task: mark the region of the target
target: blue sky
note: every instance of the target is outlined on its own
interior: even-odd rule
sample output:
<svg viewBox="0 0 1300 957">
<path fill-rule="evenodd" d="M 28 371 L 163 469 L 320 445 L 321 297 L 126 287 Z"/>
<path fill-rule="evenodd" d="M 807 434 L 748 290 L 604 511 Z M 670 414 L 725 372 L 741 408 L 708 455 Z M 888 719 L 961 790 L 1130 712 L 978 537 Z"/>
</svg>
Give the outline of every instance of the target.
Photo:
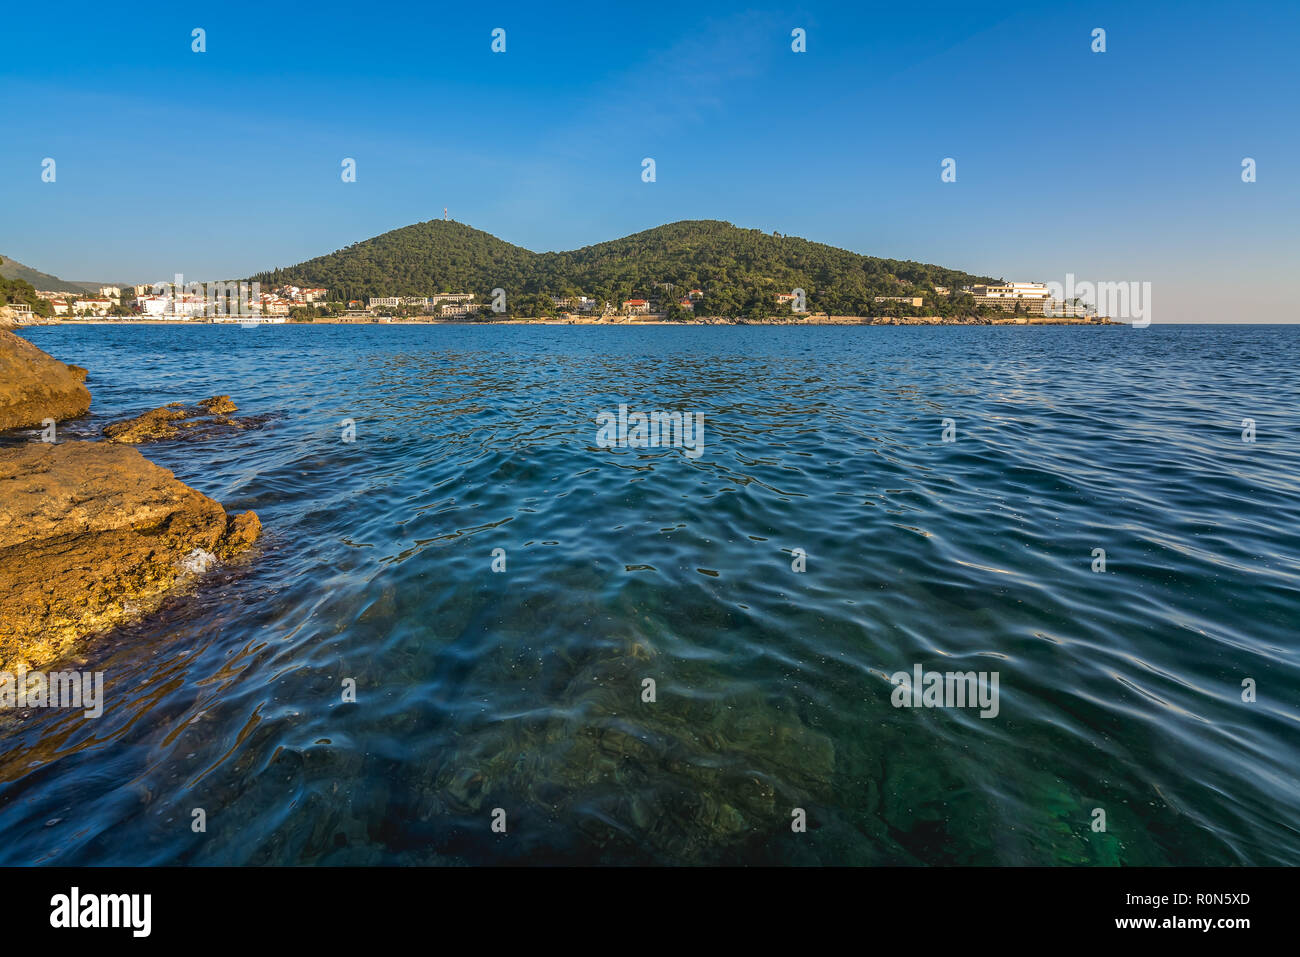
<svg viewBox="0 0 1300 957">
<path fill-rule="evenodd" d="M 1300 251 L 1298 157 L 1300 3 L 1191 3 L 809 4 L 475 4 L 319 3 L 314 6 L 222 3 L 10 5 L 5 12 L 0 107 L 9 121 L 0 155 L 0 253 L 64 278 L 139 281 L 231 277 L 299 261 L 441 213 L 534 250 L 575 248 L 679 219 L 708 218 L 805 237 L 869 254 L 920 260 L 1016 280 L 1151 281 L 1154 321 L 1298 321 L 1291 285 Z M 957 159 L 957 182 L 939 181 L 944 157 Z M 1242 158 L 1257 160 L 1257 183 L 1241 182 Z M 792 53 L 790 32 L 807 30 L 807 53 Z M 207 53 L 190 51 L 194 27 L 206 29 Z M 642 158 L 655 158 L 657 182 L 641 182 Z M 506 29 L 506 54 L 489 50 L 495 27 Z M 57 182 L 40 181 L 45 156 L 57 161 Z M 356 183 L 339 178 L 344 156 L 357 162 Z M 1095 27 L 1106 29 L 1106 53 L 1089 49 Z"/>
</svg>

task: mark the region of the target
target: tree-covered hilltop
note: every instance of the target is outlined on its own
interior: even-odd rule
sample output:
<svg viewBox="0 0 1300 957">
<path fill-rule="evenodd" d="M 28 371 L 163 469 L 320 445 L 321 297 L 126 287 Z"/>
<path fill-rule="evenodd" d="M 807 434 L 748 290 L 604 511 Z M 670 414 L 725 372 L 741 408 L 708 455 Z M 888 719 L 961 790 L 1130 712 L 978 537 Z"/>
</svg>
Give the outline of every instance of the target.
<svg viewBox="0 0 1300 957">
<path fill-rule="evenodd" d="M 439 292 L 474 292 L 481 301 L 490 301 L 490 290 L 497 287 L 522 291 L 531 278 L 531 267 L 536 254 L 481 231 L 452 221 L 432 220 L 394 230 L 294 266 L 267 271 L 250 277 L 265 289 L 285 284 L 327 288 L 331 299 L 344 301 L 386 296 L 425 296 Z"/>
<path fill-rule="evenodd" d="M 881 315 L 887 306 L 873 302 L 874 296 L 922 296 L 930 307 L 935 285 L 950 289 L 987 280 L 967 273 L 929 264 L 872 257 L 803 239 L 736 227 L 726 222 L 706 220 L 677 222 L 574 251 L 539 255 L 536 270 L 538 284 L 553 291 L 575 291 L 613 300 L 635 297 L 673 300 L 700 288 L 704 300 L 695 306 L 698 314 L 728 316 L 776 314 L 775 295 L 804 289 L 808 311 L 844 315 Z M 948 297 L 939 297 L 932 307 L 947 306 Z"/>
<path fill-rule="evenodd" d="M 794 237 L 739 228 L 721 221 L 681 221 L 573 251 L 537 254 L 459 223 L 436 219 L 395 230 L 316 259 L 250 277 L 264 286 L 284 284 L 327 287 L 333 299 L 360 299 L 376 296 L 427 295 L 438 292 L 474 292 L 481 303 L 489 301 L 492 288 L 505 288 L 512 313 L 536 315 L 547 311 L 550 296 L 584 294 L 618 306 L 626 298 L 646 298 L 672 304 L 695 288 L 704 291 L 697 315 L 766 317 L 789 308 L 776 306 L 776 295 L 800 288 L 806 293 L 808 311 L 845 315 L 972 313 L 973 302 L 934 294 L 934 285 L 950 289 L 991 279 L 934 265 L 872 257 Z M 922 296 L 923 307 L 873 301 L 875 296 Z"/>
</svg>

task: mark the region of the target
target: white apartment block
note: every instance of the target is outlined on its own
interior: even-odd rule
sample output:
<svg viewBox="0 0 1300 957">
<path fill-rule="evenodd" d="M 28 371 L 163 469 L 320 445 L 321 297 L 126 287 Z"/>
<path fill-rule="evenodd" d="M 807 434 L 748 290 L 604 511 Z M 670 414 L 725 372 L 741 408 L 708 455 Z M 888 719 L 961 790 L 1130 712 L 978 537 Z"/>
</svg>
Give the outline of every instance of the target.
<svg viewBox="0 0 1300 957">
<path fill-rule="evenodd" d="M 1013 282 L 997 285 L 977 285 L 970 288 L 970 293 L 977 298 L 1041 300 L 1050 298 L 1050 293 L 1046 284 L 1027 282 Z"/>
<path fill-rule="evenodd" d="M 137 307 L 145 316 L 161 317 L 169 310 L 171 301 L 169 297 L 150 295 L 138 296 L 136 303 Z"/>
<path fill-rule="evenodd" d="M 169 296 L 148 295 L 137 298 L 137 306 L 145 316 L 162 319 L 188 319 L 205 315 L 208 309 L 208 303 L 204 298 L 188 295 L 175 299 Z"/>
<path fill-rule="evenodd" d="M 105 298 L 96 298 L 92 299 L 77 299 L 72 307 L 74 313 L 98 316 L 105 316 L 114 304 L 112 300 Z"/>
<path fill-rule="evenodd" d="M 1012 282 L 995 285 L 979 285 L 962 288 L 973 296 L 977 305 L 997 307 L 1007 312 L 1022 310 L 1031 315 L 1053 315 L 1057 317 L 1081 317 L 1092 315 L 1088 307 L 1053 299 L 1047 285 L 1042 283 Z"/>
<path fill-rule="evenodd" d="M 445 316 L 461 317 L 477 313 L 486 308 L 486 304 L 477 304 L 465 301 L 443 304 L 438 307 L 440 315 Z"/>
</svg>

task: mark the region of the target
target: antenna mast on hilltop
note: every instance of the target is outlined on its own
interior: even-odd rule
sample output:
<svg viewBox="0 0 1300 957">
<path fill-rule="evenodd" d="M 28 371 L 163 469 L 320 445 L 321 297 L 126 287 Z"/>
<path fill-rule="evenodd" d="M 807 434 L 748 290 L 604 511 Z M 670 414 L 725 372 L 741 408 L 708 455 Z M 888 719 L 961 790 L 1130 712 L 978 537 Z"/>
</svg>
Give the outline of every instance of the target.
<svg viewBox="0 0 1300 957">
<path fill-rule="evenodd" d="M 448 221 L 448 211 L 447 207 L 444 207 L 444 221 Z"/>
</svg>

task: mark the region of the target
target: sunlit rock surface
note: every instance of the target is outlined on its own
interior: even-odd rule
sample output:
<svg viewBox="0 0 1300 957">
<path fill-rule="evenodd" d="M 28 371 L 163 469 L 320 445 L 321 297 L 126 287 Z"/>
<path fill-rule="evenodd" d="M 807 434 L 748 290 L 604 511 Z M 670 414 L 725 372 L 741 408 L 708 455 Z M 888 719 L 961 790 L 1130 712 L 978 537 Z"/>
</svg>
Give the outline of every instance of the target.
<svg viewBox="0 0 1300 957">
<path fill-rule="evenodd" d="M 110 424 L 104 428 L 104 435 L 109 442 L 124 444 L 141 444 L 156 441 L 183 438 L 194 439 L 211 437 L 225 432 L 245 430 L 261 422 L 255 417 L 234 419 L 228 414 L 239 410 L 227 394 L 205 399 L 188 408 L 178 402 L 152 410 L 130 419 Z"/>
<path fill-rule="evenodd" d="M 0 450 L 0 670 L 12 671 L 23 662 L 32 669 L 71 651 L 82 637 L 111 628 L 155 607 L 167 593 L 206 570 L 212 559 L 226 560 L 245 550 L 257 539 L 261 524 L 253 511 L 230 517 L 218 503 L 177 480 L 172 473 L 148 461 L 134 449 L 101 443 L 71 442 L 56 444 L 35 442 Z"/>
<path fill-rule="evenodd" d="M 58 361 L 22 337 L 0 328 L 0 431 L 40 426 L 47 419 L 59 421 L 83 415 L 89 410 L 91 396 L 83 381 L 86 377 L 85 371 Z"/>
</svg>

